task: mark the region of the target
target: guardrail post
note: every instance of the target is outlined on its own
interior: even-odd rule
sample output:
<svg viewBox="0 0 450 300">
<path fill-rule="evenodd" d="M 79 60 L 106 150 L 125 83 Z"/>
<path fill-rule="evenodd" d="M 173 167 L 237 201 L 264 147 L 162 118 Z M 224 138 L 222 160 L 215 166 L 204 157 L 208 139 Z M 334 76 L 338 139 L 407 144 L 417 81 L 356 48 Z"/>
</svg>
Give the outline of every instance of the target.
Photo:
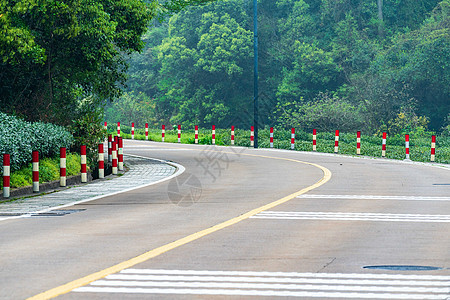
<svg viewBox="0 0 450 300">
<path fill-rule="evenodd" d="M 357 131 L 357 145 L 356 154 L 359 155 L 361 154 L 361 131 Z"/>
<path fill-rule="evenodd" d="M 5 198 L 9 198 L 10 196 L 10 154 L 3 154 L 3 197 Z"/>
<path fill-rule="evenodd" d="M 81 152 L 80 150 L 81 156 L 81 181 L 82 183 L 86 183 L 87 181 L 87 156 L 86 145 L 81 145 Z"/>
<path fill-rule="evenodd" d="M 231 126 L 231 145 L 234 145 L 235 143 L 235 127 L 233 126 Z"/>
<path fill-rule="evenodd" d="M 66 185 L 66 175 L 67 177 L 66 170 L 66 149 L 65 147 L 61 147 L 60 150 L 60 187 L 65 187 Z"/>
<path fill-rule="evenodd" d="M 313 151 L 317 151 L 317 130 L 315 129 L 313 129 Z"/>
<path fill-rule="evenodd" d="M 104 178 L 104 147 L 103 143 L 99 143 L 101 144 L 98 144 L 98 170 L 99 178 L 102 179 Z"/>
<path fill-rule="evenodd" d="M 339 143 L 339 130 L 336 130 L 335 133 L 335 144 L 334 153 L 336 154 L 338 153 Z"/>
<path fill-rule="evenodd" d="M 148 123 L 145 123 L 145 139 L 148 140 Z"/>
<path fill-rule="evenodd" d="M 295 148 L 295 128 L 292 128 L 291 131 L 291 150 L 294 150 Z"/>
<path fill-rule="evenodd" d="M 434 135 L 432 135 L 431 148 L 431 156 L 430 161 L 433 162 L 435 161 L 435 152 L 436 140 L 436 136 Z"/>
<path fill-rule="evenodd" d="M 33 191 L 34 193 L 38 193 L 39 191 L 39 152 L 37 151 L 33 151 L 32 154 L 32 175 L 33 187 Z"/>
<path fill-rule="evenodd" d="M 123 139 L 121 136 L 118 140 L 118 170 L 122 171 L 124 170 L 123 155 Z"/>
</svg>

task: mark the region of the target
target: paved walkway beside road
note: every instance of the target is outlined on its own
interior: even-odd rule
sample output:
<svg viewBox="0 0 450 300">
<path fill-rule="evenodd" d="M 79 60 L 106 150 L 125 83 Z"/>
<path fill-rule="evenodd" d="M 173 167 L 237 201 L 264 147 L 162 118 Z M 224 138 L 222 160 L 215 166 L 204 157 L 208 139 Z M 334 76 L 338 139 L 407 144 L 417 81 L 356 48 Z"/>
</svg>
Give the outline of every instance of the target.
<svg viewBox="0 0 450 300">
<path fill-rule="evenodd" d="M 41 213 L 59 207 L 68 206 L 76 202 L 88 201 L 108 195 L 122 192 L 157 182 L 175 174 L 178 168 L 174 165 L 166 163 L 161 161 L 126 155 L 125 162 L 129 170 L 121 176 L 116 176 L 102 180 L 93 181 L 87 184 L 82 184 L 55 192 L 42 195 L 34 196 L 0 204 L 0 220 L 6 219 L 12 217 Z"/>
</svg>

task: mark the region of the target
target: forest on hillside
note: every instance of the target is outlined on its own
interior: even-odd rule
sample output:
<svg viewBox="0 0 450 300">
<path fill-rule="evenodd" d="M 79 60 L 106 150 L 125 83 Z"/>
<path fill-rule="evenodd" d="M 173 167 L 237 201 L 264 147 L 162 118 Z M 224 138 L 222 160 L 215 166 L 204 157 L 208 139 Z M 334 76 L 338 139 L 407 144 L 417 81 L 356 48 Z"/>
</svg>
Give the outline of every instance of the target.
<svg viewBox="0 0 450 300">
<path fill-rule="evenodd" d="M 362 130 L 373 133 L 383 129 L 395 134 L 406 127 L 442 131 L 450 121 L 450 0 L 259 0 L 258 5 L 259 77 L 260 125 L 265 126 L 292 126 L 308 129 L 313 127 L 324 130 Z M 248 128 L 253 121 L 253 3 L 249 0 L 220 0 L 201 6 L 195 6 L 173 15 L 162 22 L 155 21 L 143 38 L 145 45 L 143 51 L 130 57 L 127 86 L 122 97 L 106 106 L 106 118 L 108 122 L 136 123 L 140 126 L 147 122 L 155 126 L 162 124 L 177 124 L 226 127 L 233 125 Z"/>
</svg>

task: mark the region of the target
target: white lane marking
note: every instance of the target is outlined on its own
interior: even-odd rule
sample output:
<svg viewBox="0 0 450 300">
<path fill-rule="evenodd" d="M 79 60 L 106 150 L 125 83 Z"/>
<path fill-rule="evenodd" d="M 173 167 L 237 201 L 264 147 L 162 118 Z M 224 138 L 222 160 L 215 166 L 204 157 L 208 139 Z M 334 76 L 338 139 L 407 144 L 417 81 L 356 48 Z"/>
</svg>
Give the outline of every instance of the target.
<svg viewBox="0 0 450 300">
<path fill-rule="evenodd" d="M 296 198 L 308 199 L 344 199 L 367 200 L 389 200 L 410 201 L 450 201 L 450 197 L 438 196 L 393 196 L 371 195 L 326 195 L 306 194 L 301 195 Z"/>
<path fill-rule="evenodd" d="M 302 219 L 303 220 L 328 220 L 351 221 L 372 221 L 395 222 L 441 222 L 445 223 L 450 222 L 450 215 L 430 215 L 408 214 L 392 214 L 370 213 L 345 213 L 337 212 L 339 213 L 323 212 L 293 212 L 271 211 L 264 211 L 249 218 L 262 219 L 273 219 L 296 220 Z"/>
<path fill-rule="evenodd" d="M 120 271 L 121 274 L 143 274 L 182 275 L 210 275 L 233 276 L 257 276 L 262 277 L 266 276 L 275 277 L 296 277 L 329 278 L 333 278 L 337 277 L 341 278 L 362 279 L 408 279 L 412 280 L 416 279 L 425 280 L 446 280 L 450 282 L 450 276 L 434 275 L 418 275 L 396 274 L 380 274 L 336 273 L 309 273 L 287 272 L 278 272 L 244 271 L 221 271 L 199 270 L 178 270 L 156 269 L 135 269 L 131 268 Z"/>
<path fill-rule="evenodd" d="M 108 286 L 115 287 L 119 286 L 124 287 L 159 287 L 182 288 L 227 288 L 250 289 L 268 289 L 277 290 L 281 289 L 288 290 L 309 290 L 332 291 L 351 291 L 386 292 L 431 293 L 450 293 L 450 288 L 446 287 L 442 288 L 412 287 L 404 286 L 406 287 L 369 286 L 353 285 L 322 285 L 306 284 L 302 285 L 294 284 L 270 283 L 253 283 L 231 282 L 190 282 L 184 281 L 180 282 L 164 281 L 129 281 L 107 280 L 97 280 L 90 285 L 95 286 Z"/>
<path fill-rule="evenodd" d="M 356 285 L 379 285 L 396 286 L 400 285 L 441 286 L 447 287 L 450 282 L 448 281 L 437 281 L 415 280 L 380 280 L 354 279 L 328 278 L 324 279 L 320 278 L 305 278 L 255 277 L 234 276 L 230 277 L 226 276 L 199 276 L 169 275 L 130 275 L 114 274 L 106 277 L 106 279 L 113 280 L 126 280 L 157 281 L 188 281 L 211 282 L 237 282 L 260 283 L 267 283 L 274 282 L 285 283 L 318 284 L 333 284 Z"/>
<path fill-rule="evenodd" d="M 88 286 L 77 288 L 73 292 L 96 293 L 162 294 L 207 295 L 265 296 L 274 297 L 288 296 L 293 297 L 302 297 L 380 299 L 446 299 L 450 294 L 450 276 L 416 275 L 384 274 L 357 274 L 323 273 L 271 272 L 236 271 L 173 270 L 147 269 L 125 269 L 119 274 L 114 274 L 93 282 Z M 382 278 L 387 280 L 368 280 L 368 278 Z M 238 274 L 247 276 L 233 276 Z M 210 276 L 215 274 L 219 276 Z"/>
<path fill-rule="evenodd" d="M 283 296 L 290 297 L 308 297 L 331 298 L 341 298 L 348 299 L 352 298 L 369 299 L 440 299 L 446 299 L 446 294 L 428 295 L 412 294 L 368 293 L 340 293 L 336 292 L 332 293 L 322 292 L 302 292 L 282 291 L 260 290 L 239 290 L 217 289 L 163 289 L 125 288 L 101 287 L 81 287 L 74 291 L 79 292 L 115 293 L 146 294 L 171 294 L 194 295 L 216 295 L 249 296 L 260 296 L 279 297 Z"/>
</svg>

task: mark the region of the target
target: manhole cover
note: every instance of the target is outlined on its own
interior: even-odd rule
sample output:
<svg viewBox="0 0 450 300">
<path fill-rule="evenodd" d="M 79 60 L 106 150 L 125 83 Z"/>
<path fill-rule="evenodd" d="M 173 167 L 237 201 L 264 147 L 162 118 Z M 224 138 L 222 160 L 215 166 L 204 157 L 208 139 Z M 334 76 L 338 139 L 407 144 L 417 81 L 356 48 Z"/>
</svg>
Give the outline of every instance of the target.
<svg viewBox="0 0 450 300">
<path fill-rule="evenodd" d="M 429 266 L 425 266 L 405 265 L 378 265 L 376 266 L 365 266 L 362 268 L 367 269 L 379 269 L 384 270 L 405 271 L 424 271 L 439 270 L 443 268 L 438 267 Z"/>
</svg>

